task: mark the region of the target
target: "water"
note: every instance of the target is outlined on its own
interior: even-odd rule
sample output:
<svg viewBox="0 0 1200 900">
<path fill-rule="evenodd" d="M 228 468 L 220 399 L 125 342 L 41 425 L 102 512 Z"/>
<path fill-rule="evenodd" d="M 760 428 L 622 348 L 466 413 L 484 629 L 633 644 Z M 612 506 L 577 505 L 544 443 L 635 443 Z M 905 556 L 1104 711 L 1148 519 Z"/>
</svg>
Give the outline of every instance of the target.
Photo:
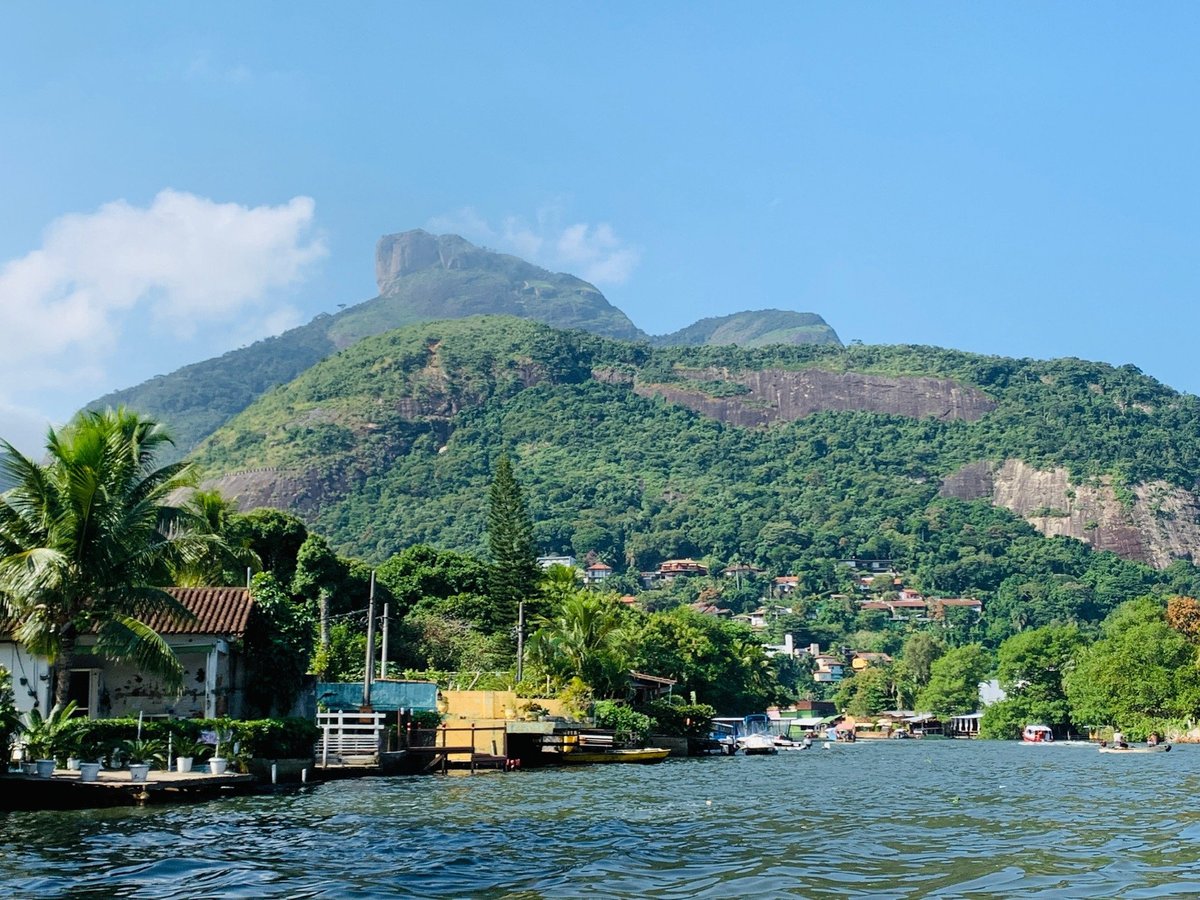
<svg viewBox="0 0 1200 900">
<path fill-rule="evenodd" d="M 1193 803 L 1200 785 L 1200 747 L 1183 747 L 1166 754 L 1119 756 L 1099 754 L 1093 748 L 1033 747 L 987 742 L 894 741 L 755 757 L 674 760 L 655 766 L 606 766 L 466 776 L 358 780 L 324 785 L 296 793 L 135 810 L 0 814 L 0 897 L 463 897 L 807 897 L 1162 896 L 1200 893 L 1200 813 Z"/>
</svg>

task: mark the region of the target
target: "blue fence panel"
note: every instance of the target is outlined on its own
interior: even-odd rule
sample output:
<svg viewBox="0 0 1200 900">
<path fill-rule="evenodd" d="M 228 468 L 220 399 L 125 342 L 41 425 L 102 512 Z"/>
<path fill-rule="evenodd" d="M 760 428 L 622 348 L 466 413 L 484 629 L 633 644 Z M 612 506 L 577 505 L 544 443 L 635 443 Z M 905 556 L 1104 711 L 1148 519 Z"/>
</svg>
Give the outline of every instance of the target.
<svg viewBox="0 0 1200 900">
<path fill-rule="evenodd" d="M 437 708 L 437 683 L 408 681 L 385 681 L 371 683 L 371 707 L 376 711 L 390 712 L 402 709 L 431 711 Z M 363 687 L 360 683 L 317 683 L 316 698 L 319 705 L 330 710 L 359 710 L 362 704 Z"/>
</svg>

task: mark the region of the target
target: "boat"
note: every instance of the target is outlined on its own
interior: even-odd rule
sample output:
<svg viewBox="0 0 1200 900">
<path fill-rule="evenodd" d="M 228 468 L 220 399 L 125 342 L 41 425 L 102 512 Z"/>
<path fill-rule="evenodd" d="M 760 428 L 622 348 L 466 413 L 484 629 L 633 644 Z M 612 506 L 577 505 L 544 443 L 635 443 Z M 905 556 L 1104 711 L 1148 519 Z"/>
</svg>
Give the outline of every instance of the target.
<svg viewBox="0 0 1200 900">
<path fill-rule="evenodd" d="M 729 754 L 740 751 L 747 755 L 766 755 L 778 752 L 775 736 L 771 733 L 771 720 L 764 714 L 753 714 L 740 717 L 721 717 L 713 719 L 711 737 L 721 743 Z"/>
<path fill-rule="evenodd" d="M 1100 746 L 1099 752 L 1104 753 L 1125 754 L 1167 752 L 1171 750 L 1172 745 L 1168 743 L 1144 746 L 1130 746 L 1122 747 Z"/>
<path fill-rule="evenodd" d="M 638 748 L 640 749 L 579 750 L 563 753 L 561 761 L 566 764 L 640 763 L 654 763 L 664 761 L 669 755 L 671 750 L 662 748 Z"/>
<path fill-rule="evenodd" d="M 1053 733 L 1049 726 L 1041 724 L 1028 724 L 1023 730 L 1021 739 L 1023 744 L 1034 745 L 1042 745 L 1054 743 Z"/>
<path fill-rule="evenodd" d="M 767 755 L 776 754 L 779 750 L 772 736 L 766 734 L 756 733 L 743 736 L 737 739 L 737 747 L 744 755 Z"/>
</svg>

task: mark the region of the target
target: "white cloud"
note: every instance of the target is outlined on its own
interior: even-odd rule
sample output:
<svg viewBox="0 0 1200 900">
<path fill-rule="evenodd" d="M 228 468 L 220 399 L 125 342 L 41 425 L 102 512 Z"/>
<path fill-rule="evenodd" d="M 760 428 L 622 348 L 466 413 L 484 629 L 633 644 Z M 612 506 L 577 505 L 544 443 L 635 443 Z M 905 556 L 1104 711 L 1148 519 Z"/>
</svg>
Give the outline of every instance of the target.
<svg viewBox="0 0 1200 900">
<path fill-rule="evenodd" d="M 299 281 L 326 252 L 322 238 L 313 235 L 314 201 L 302 196 L 280 205 L 252 207 L 214 201 L 183 192 L 164 190 L 145 208 L 121 200 L 106 204 L 94 212 L 62 216 L 45 230 L 41 247 L 0 267 L 0 332 L 6 336 L 5 354 L 0 355 L 0 387 L 10 398 L 74 387 L 82 403 L 103 392 L 105 368 L 121 354 L 137 353 L 127 334 L 153 332 L 160 341 L 184 340 L 202 329 L 236 330 L 262 336 L 296 323 L 298 314 L 272 294 Z"/>
<path fill-rule="evenodd" d="M 552 270 L 568 272 L 596 284 L 619 284 L 628 281 L 640 259 L 640 250 L 620 238 L 609 223 L 590 224 L 582 222 L 563 224 L 564 217 L 560 204 L 540 208 L 531 222 L 520 216 L 507 216 L 495 228 L 471 206 L 430 220 L 427 227 L 434 232 L 452 232 L 527 259 Z"/>
</svg>

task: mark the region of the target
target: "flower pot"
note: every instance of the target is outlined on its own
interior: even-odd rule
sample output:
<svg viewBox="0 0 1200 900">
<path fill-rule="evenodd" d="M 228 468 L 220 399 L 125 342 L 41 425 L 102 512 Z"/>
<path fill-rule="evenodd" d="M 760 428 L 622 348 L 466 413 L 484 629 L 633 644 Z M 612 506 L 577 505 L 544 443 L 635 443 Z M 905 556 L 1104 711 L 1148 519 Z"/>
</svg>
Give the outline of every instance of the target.
<svg viewBox="0 0 1200 900">
<path fill-rule="evenodd" d="M 215 775 L 222 775 L 226 773 L 227 765 L 227 759 L 214 757 L 209 760 L 209 773 Z"/>
<path fill-rule="evenodd" d="M 40 759 L 35 761 L 35 771 L 37 776 L 43 778 L 51 778 L 56 768 L 56 761 L 52 759 Z"/>
<path fill-rule="evenodd" d="M 21 770 L 23 775 L 37 775 L 37 768 L 34 762 L 25 761 L 21 763 Z"/>
<path fill-rule="evenodd" d="M 192 771 L 193 767 L 193 757 L 176 757 L 176 771 L 180 773 L 188 773 Z"/>
<path fill-rule="evenodd" d="M 130 780 L 133 782 L 146 782 L 150 768 L 149 764 L 131 763 L 129 766 Z"/>
<path fill-rule="evenodd" d="M 98 779 L 98 775 L 101 768 L 101 763 L 88 763 L 84 762 L 79 764 L 80 782 L 96 782 Z"/>
<path fill-rule="evenodd" d="M 80 771 L 80 760 L 74 757 L 68 757 L 66 767 L 68 771 Z"/>
</svg>

